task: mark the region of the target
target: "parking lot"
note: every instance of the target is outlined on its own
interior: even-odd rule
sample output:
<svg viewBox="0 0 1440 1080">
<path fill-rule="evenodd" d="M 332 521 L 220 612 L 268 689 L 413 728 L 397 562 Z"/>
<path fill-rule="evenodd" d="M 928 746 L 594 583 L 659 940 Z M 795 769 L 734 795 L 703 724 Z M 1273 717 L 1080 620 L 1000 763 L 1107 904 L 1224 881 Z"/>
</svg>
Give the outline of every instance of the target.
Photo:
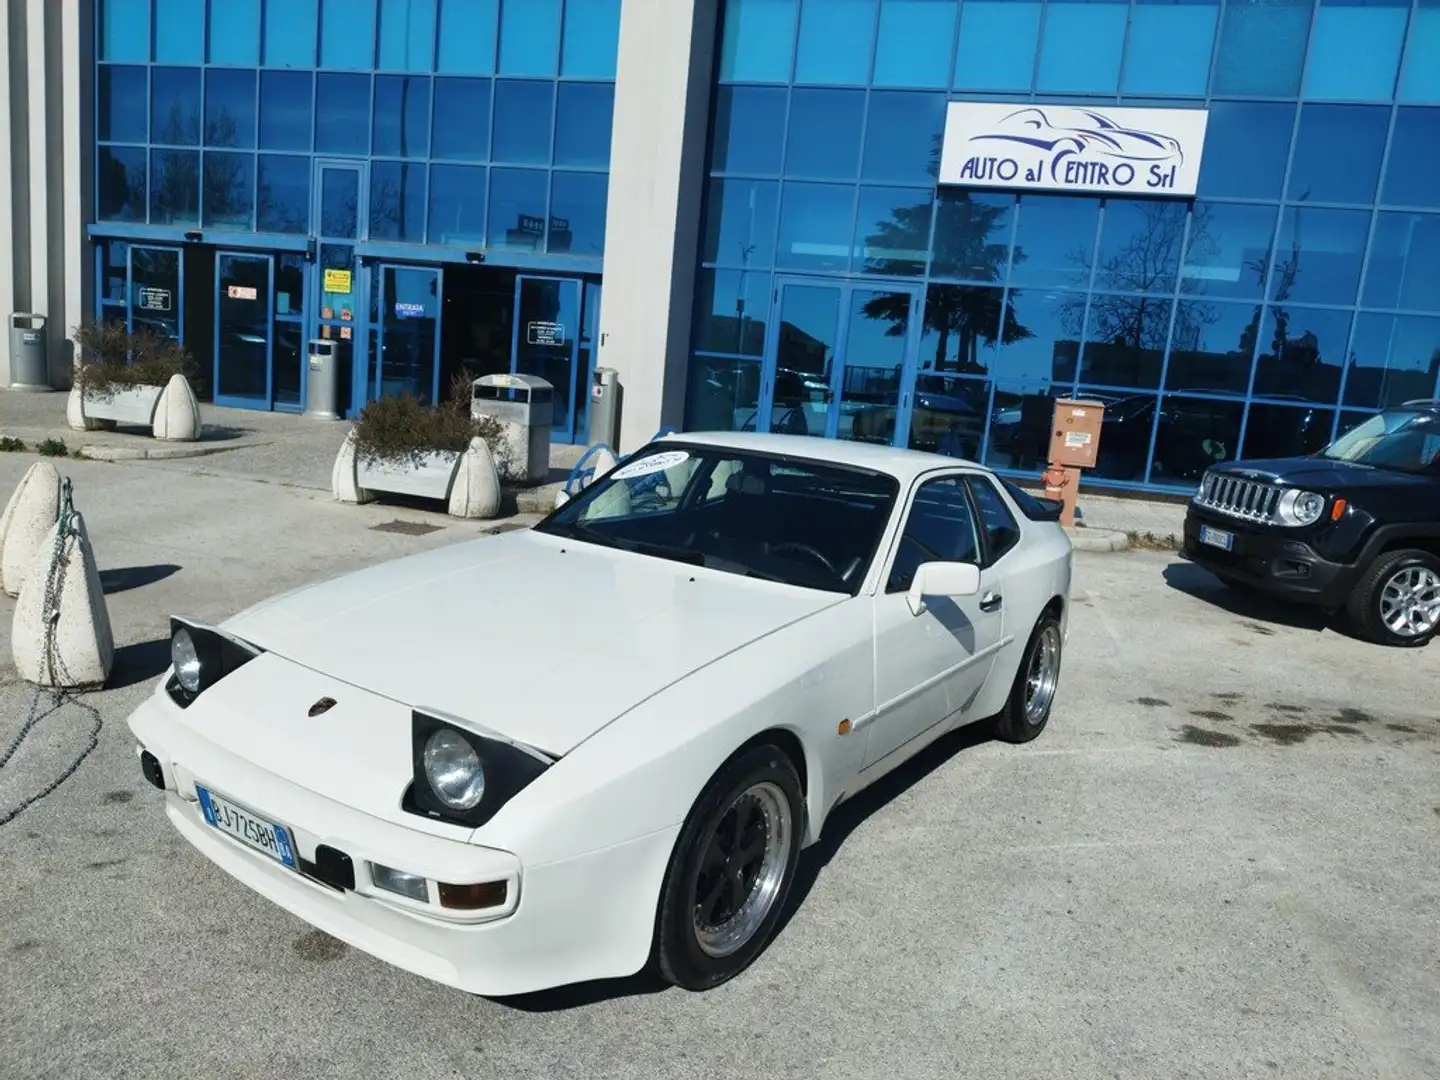
<svg viewBox="0 0 1440 1080">
<path fill-rule="evenodd" d="M 630 980 L 498 1002 L 470 997 L 401 972 L 318 933 L 241 886 L 182 843 L 139 771 L 125 719 L 167 664 L 167 614 L 219 619 L 269 594 L 410 551 L 480 535 L 490 527 L 384 506 L 338 506 L 325 493 L 151 466 L 62 461 L 96 549 L 119 650 L 111 689 L 87 697 L 105 719 L 98 747 L 70 780 L 0 832 L 0 1077 L 25 1078 L 585 1077 L 1024 1078 L 1434 1077 L 1440 1074 L 1440 678 L 1436 647 L 1411 652 L 1367 646 L 1312 618 L 1232 594 L 1167 552 L 1076 555 L 1077 586 L 1059 705 L 1040 740 L 1017 748 L 962 735 L 945 740 L 838 812 L 803 861 L 790 916 L 770 950 L 743 976 L 702 996 Z M 49 715 L 0 776 L 0 816 L 84 749 L 88 721 L 72 706 Z M 34 694 L 9 668 L 10 598 L 0 597 L 0 750 L 21 726 Z M 0 457 L 0 495 L 7 497 L 33 457 Z"/>
</svg>

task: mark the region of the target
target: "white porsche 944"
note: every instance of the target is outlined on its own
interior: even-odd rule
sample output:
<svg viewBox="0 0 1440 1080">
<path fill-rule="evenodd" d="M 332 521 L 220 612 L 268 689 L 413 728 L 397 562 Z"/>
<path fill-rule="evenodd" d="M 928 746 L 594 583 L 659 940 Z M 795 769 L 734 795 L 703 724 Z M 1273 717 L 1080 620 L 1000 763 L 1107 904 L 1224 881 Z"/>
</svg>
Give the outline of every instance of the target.
<svg viewBox="0 0 1440 1080">
<path fill-rule="evenodd" d="M 276 597 L 215 626 L 172 619 L 172 666 L 130 719 L 142 768 L 180 834 L 227 873 L 313 926 L 403 969 L 472 993 L 500 997 L 649 970 L 692 991 L 713 987 L 751 965 L 775 932 L 803 848 L 816 842 L 835 807 L 956 727 L 984 721 L 1002 741 L 1028 742 L 1046 727 L 1056 695 L 1069 614 L 1072 550 L 1053 503 L 1033 498 L 977 465 L 929 454 L 796 436 L 686 433 L 653 441 L 530 529 L 430 550 Z"/>
</svg>

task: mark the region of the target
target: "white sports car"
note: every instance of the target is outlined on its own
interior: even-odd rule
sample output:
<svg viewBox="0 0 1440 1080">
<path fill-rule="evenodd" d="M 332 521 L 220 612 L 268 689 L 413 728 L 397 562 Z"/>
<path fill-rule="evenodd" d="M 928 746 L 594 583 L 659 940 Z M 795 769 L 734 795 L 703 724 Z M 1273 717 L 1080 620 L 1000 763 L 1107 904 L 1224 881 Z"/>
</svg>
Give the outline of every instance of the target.
<svg viewBox="0 0 1440 1080">
<path fill-rule="evenodd" d="M 172 667 L 130 720 L 145 777 L 163 792 L 168 817 L 189 842 L 234 877 L 319 929 L 410 972 L 480 995 L 505 996 L 645 970 L 690 990 L 712 987 L 745 969 L 767 945 L 782 912 L 802 848 L 817 841 L 833 808 L 953 729 L 983 719 L 1001 740 L 1027 742 L 1045 728 L 1056 694 L 1068 618 L 1072 552 L 1055 504 L 1032 498 L 977 465 L 929 454 L 796 436 L 686 433 L 650 443 L 532 528 L 413 555 L 265 601 L 217 627 L 172 619 Z"/>
</svg>

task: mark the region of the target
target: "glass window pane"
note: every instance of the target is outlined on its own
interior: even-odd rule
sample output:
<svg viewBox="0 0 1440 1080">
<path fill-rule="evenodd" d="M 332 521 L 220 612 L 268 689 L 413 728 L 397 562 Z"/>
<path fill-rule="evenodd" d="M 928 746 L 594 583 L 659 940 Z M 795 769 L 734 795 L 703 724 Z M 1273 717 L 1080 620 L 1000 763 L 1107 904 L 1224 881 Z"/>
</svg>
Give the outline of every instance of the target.
<svg viewBox="0 0 1440 1080">
<path fill-rule="evenodd" d="M 264 71 L 260 76 L 260 111 L 259 144 L 262 149 L 278 150 L 309 151 L 311 142 L 313 77 L 309 73 Z"/>
<path fill-rule="evenodd" d="M 151 142 L 159 144 L 181 146 L 194 146 L 200 143 L 201 115 L 201 71 L 197 68 L 166 68 L 156 67 L 151 69 Z"/>
<path fill-rule="evenodd" d="M 506 3 L 502 5 L 499 48 L 499 72 L 508 75 L 554 76 L 557 71 L 560 29 L 560 0 L 524 0 L 524 3 Z"/>
<path fill-rule="evenodd" d="M 319 235 L 339 239 L 354 239 L 359 235 L 360 175 L 359 169 L 345 168 L 323 168 L 321 172 L 320 210 Z"/>
<path fill-rule="evenodd" d="M 1085 328 L 1084 348 L 1080 375 L 1084 381 L 1101 385 L 1158 389 L 1174 303 L 1166 298 L 1096 293 L 1091 297 Z M 1079 322 L 1075 313 L 1071 315 L 1071 326 Z"/>
<path fill-rule="evenodd" d="M 147 72 L 145 67 L 128 67 L 101 65 L 98 70 L 98 101 L 97 134 L 100 141 L 144 143 L 147 139 Z"/>
<path fill-rule="evenodd" d="M 1311 36 L 1304 82 L 1304 96 L 1310 98 L 1374 101 L 1388 101 L 1393 97 L 1410 5 L 1409 0 L 1366 0 L 1362 5 L 1350 0 L 1321 0 Z"/>
<path fill-rule="evenodd" d="M 750 82 L 786 82 L 790 77 L 796 29 L 796 0 L 727 0 L 724 6 L 722 47 L 719 78 L 723 81 Z"/>
<path fill-rule="evenodd" d="M 1166 395 L 1161 397 L 1161 412 L 1155 435 L 1155 444 L 1149 480 L 1151 484 L 1193 488 L 1209 467 L 1238 458 L 1240 450 L 1239 440 L 1244 411 L 1243 402 Z"/>
<path fill-rule="evenodd" d="M 866 181 L 933 185 L 938 174 L 938 161 L 946 114 L 946 97 L 938 94 L 875 91 L 870 94 L 861 177 Z"/>
<path fill-rule="evenodd" d="M 717 89 L 714 125 L 712 135 L 712 167 L 715 172 L 777 174 L 781 172 L 785 120 L 786 91 L 779 89 L 722 86 Z"/>
<path fill-rule="evenodd" d="M 369 217 L 369 239 L 421 243 L 424 238 L 427 201 L 427 166 L 407 162 L 373 161 L 370 166 Z"/>
<path fill-rule="evenodd" d="M 147 175 L 147 157 L 144 148 L 100 147 L 97 154 L 98 164 L 98 189 L 97 196 L 98 216 L 101 221 L 121 221 L 144 222 L 146 217 Z"/>
<path fill-rule="evenodd" d="M 1134 94 L 1203 96 L 1207 87 L 1219 14 L 1219 0 L 1179 3 L 1168 0 L 1139 0 L 1133 10 L 1125 56 L 1122 93 Z"/>
<path fill-rule="evenodd" d="M 383 70 L 417 72 L 431 72 L 436 36 L 437 12 L 437 0 L 381 0 L 379 16 L 379 67 Z"/>
<path fill-rule="evenodd" d="M 150 191 L 150 223 L 183 226 L 199 225 L 200 179 L 200 154 L 195 151 L 153 151 L 151 162 Z"/>
<path fill-rule="evenodd" d="M 194 0 L 154 0 L 154 58 L 157 63 L 182 64 L 203 64 L 205 57 L 204 25 L 205 21 L 205 5 Z"/>
<path fill-rule="evenodd" d="M 1392 213 L 1379 213 L 1375 224 L 1364 288 L 1364 304 L 1370 306 L 1440 312 L 1440 215 Z"/>
<path fill-rule="evenodd" d="M 212 69 L 206 73 L 205 123 L 205 145 L 214 146 L 253 149 L 255 145 L 256 105 L 256 71 Z"/>
<path fill-rule="evenodd" d="M 702 261 L 729 265 L 767 267 L 773 264 L 779 186 L 776 182 L 736 179 L 712 179 L 709 186 Z"/>
<path fill-rule="evenodd" d="M 853 230 L 855 189 L 848 185 L 801 183 L 786 183 L 783 188 L 776 262 L 778 266 L 800 269 L 843 271 L 848 269 Z"/>
<path fill-rule="evenodd" d="M 435 158 L 444 159 L 483 161 L 488 156 L 491 85 L 490 80 L 478 79 L 439 78 L 434 81 L 434 126 L 432 154 Z"/>
<path fill-rule="evenodd" d="M 1263 291 L 1276 222 L 1276 208 L 1270 207 L 1197 202 L 1193 210 L 1185 256 L 1181 271 L 1181 291 L 1190 294 L 1259 299 Z"/>
<path fill-rule="evenodd" d="M 951 54 L 958 8 L 956 0 L 881 0 L 873 82 L 875 86 L 945 88 L 949 83 Z"/>
<path fill-rule="evenodd" d="M 259 156 L 257 192 L 257 231 L 291 234 L 306 234 L 309 230 L 311 162 L 309 158 L 263 155 Z"/>
<path fill-rule="evenodd" d="M 421 158 L 428 156 L 430 123 L 430 81 L 427 77 L 382 75 L 375 78 L 375 98 L 373 124 L 373 155 L 394 157 Z"/>
<path fill-rule="evenodd" d="M 1204 197 L 1230 197 L 1274 200 L 1280 198 L 1296 111 L 1293 105 L 1218 101 L 1211 104 L 1197 193 Z"/>
<path fill-rule="evenodd" d="M 569 0 L 565 3 L 561 64 L 561 76 L 614 80 L 616 75 L 620 14 L 620 0 Z"/>
<path fill-rule="evenodd" d="M 761 364 L 757 361 L 751 361 L 696 355 L 691 358 L 688 382 L 685 430 L 753 430 L 761 383 Z"/>
<path fill-rule="evenodd" d="M 375 51 L 376 0 L 321 0 L 320 66 L 324 68 L 363 70 L 374 69 Z"/>
<path fill-rule="evenodd" d="M 492 155 L 493 161 L 516 164 L 545 164 L 550 161 L 555 89 L 554 82 L 497 81 L 494 115 L 494 134 Z"/>
<path fill-rule="evenodd" d="M 1244 393 L 1248 386 L 1253 354 L 1259 332 L 1260 312 L 1258 306 L 1197 299 L 1182 299 L 1177 306 L 1171 340 L 1171 352 L 1165 380 L 1166 389 L 1192 390 L 1210 393 Z"/>
<path fill-rule="evenodd" d="M 1049 452 L 1051 422 L 1057 393 L 1047 381 L 1028 382 L 1022 381 L 995 380 L 985 461 L 993 468 L 1014 469 L 1037 473 L 1045 468 Z"/>
<path fill-rule="evenodd" d="M 603 255 L 606 223 L 608 176 L 602 173 L 557 172 L 552 177 L 550 224 L 547 249 L 550 254 L 566 254 L 599 258 Z"/>
<path fill-rule="evenodd" d="M 482 246 L 485 242 L 485 205 L 487 177 L 485 168 L 437 165 L 432 167 L 428 242 L 432 244 L 471 245 Z"/>
<path fill-rule="evenodd" d="M 499 0 L 440 0 L 439 17 L 439 42 L 437 70 L 444 73 L 486 75 L 494 73 L 498 35 Z"/>
<path fill-rule="evenodd" d="M 1033 81 L 1042 5 L 1036 0 L 966 0 L 961 7 L 959 43 L 953 75 L 953 84 L 956 90 L 996 90 L 1029 91 Z"/>
<path fill-rule="evenodd" d="M 369 151 L 371 79 L 368 75 L 321 73 L 316 76 L 316 150 L 322 153 L 365 156 Z"/>
<path fill-rule="evenodd" d="M 613 112 L 614 84 L 560 83 L 558 89 L 556 111 L 554 161 L 555 165 L 566 165 L 604 168 L 609 165 Z"/>
<path fill-rule="evenodd" d="M 1421 398 L 1429 398 L 1438 394 L 1437 377 L 1440 373 L 1440 319 L 1361 313 L 1356 320 L 1344 395 L 1344 405 L 1365 408 L 1382 408 Z"/>
<path fill-rule="evenodd" d="M 1370 204 L 1374 200 L 1389 121 L 1390 109 L 1382 107 L 1339 105 L 1307 105 L 1301 113 L 1289 184 L 1288 199 L 1315 202 L 1344 202 Z"/>
<path fill-rule="evenodd" d="M 1381 201 L 1391 205 L 1436 208 L 1440 208 L 1440 170 L 1437 166 L 1436 148 L 1440 146 L 1440 109 L 1407 107 L 1397 111 Z"/>
<path fill-rule="evenodd" d="M 1329 443 L 1335 415 L 1333 408 L 1313 407 L 1298 407 L 1260 403 L 1255 403 L 1250 406 L 1240 458 L 1253 460 L 1307 455 L 1322 449 Z"/>
<path fill-rule="evenodd" d="M 283 3 L 265 3 L 263 57 L 265 66 L 309 69 L 315 67 L 319 18 L 318 0 L 284 0 Z"/>
<path fill-rule="evenodd" d="M 931 276 L 979 282 L 1002 282 L 1008 273 L 1015 196 L 942 188 L 938 196 Z"/>
<path fill-rule="evenodd" d="M 1213 92 L 1221 95 L 1291 97 L 1298 93 L 1313 8 L 1312 0 L 1229 0 L 1224 12 Z"/>
<path fill-rule="evenodd" d="M 487 243 L 489 247 L 522 250 L 537 252 L 543 249 L 548 195 L 548 173 L 542 170 L 492 169 Z"/>
<path fill-rule="evenodd" d="M 1086 472 L 1098 478 L 1124 482 L 1144 482 L 1158 400 L 1155 394 L 1081 385 L 1075 395 L 1080 398 L 1101 401 L 1105 406 L 1103 436 L 1100 442 L 1095 466 Z M 1086 348 L 1087 356 L 1092 346 L 1087 340 Z"/>
<path fill-rule="evenodd" d="M 771 280 L 769 273 L 748 273 L 744 271 L 702 270 L 698 278 L 695 314 L 695 341 L 697 350 L 755 356 L 762 355 L 765 342 Z"/>
<path fill-rule="evenodd" d="M 1188 210 L 1186 203 L 1166 200 L 1109 200 L 1104 208 L 1100 244 L 1093 287 L 1103 290 L 1170 295 L 1173 291 L 1183 246 Z"/>
<path fill-rule="evenodd" d="M 1274 270 L 1270 280 L 1270 297 L 1275 300 L 1292 302 L 1349 305 L 1356 301 L 1362 258 L 1370 223 L 1370 212 L 1364 211 L 1330 210 L 1292 206 L 1285 210 L 1277 244 Z"/>
<path fill-rule="evenodd" d="M 795 83 L 816 84 L 863 85 L 868 81 L 872 41 L 875 28 L 875 0 L 829 0 L 824 4 L 802 3 L 795 75 Z"/>
<path fill-rule="evenodd" d="M 984 374 L 993 359 L 993 347 L 998 339 L 1002 320 L 1003 289 L 995 286 L 948 285 L 931 284 L 926 291 L 924 325 L 919 357 L 922 370 L 939 374 Z"/>
<path fill-rule="evenodd" d="M 1099 203 L 1098 199 L 1026 195 L 1020 202 L 1011 273 L 1012 284 L 1045 287 L 1057 286 L 1085 287 L 1089 278 L 1094 249 Z"/>
<path fill-rule="evenodd" d="M 1075 376 L 1083 324 L 1085 297 L 1083 293 L 1058 290 L 1012 290 L 1009 294 L 1010 306 L 1004 326 L 1004 336 L 992 369 L 1000 378 L 1027 383 L 1072 382 Z"/>
<path fill-rule="evenodd" d="M 1269 308 L 1263 324 L 1252 392 L 1256 396 L 1300 399 L 1331 405 L 1336 402 L 1352 321 L 1352 312 L 1286 306 Z"/>
<path fill-rule="evenodd" d="M 923 276 L 927 259 L 932 211 L 932 193 L 929 189 L 861 187 L 855 237 L 855 248 L 864 272 L 897 276 Z"/>
<path fill-rule="evenodd" d="M 860 144 L 865 97 L 864 91 L 812 89 L 797 90 L 792 93 L 791 113 L 785 171 L 788 175 L 822 179 L 856 179 L 859 170 Z"/>
<path fill-rule="evenodd" d="M 1420 0 L 1419 6 L 1413 11 L 1407 37 L 1397 96 L 1401 102 L 1440 103 L 1440 64 L 1435 63 L 1435 57 L 1440 56 L 1440 4 L 1433 0 Z"/>
<path fill-rule="evenodd" d="M 150 0 L 100 0 L 100 35 L 99 51 L 101 60 L 137 63 L 146 63 L 151 59 Z"/>
<path fill-rule="evenodd" d="M 1100 0 L 1052 0 L 1046 14 L 1037 83 L 1038 91 L 1112 94 L 1117 90 L 1128 12 L 1128 3 Z"/>
<path fill-rule="evenodd" d="M 204 174 L 203 225 L 207 228 L 217 227 L 248 230 L 252 228 L 255 203 L 255 158 L 254 154 L 207 151 L 204 156 Z"/>
<path fill-rule="evenodd" d="M 261 15 L 261 0 L 211 0 L 208 31 L 210 64 L 253 67 L 260 63 Z"/>
</svg>

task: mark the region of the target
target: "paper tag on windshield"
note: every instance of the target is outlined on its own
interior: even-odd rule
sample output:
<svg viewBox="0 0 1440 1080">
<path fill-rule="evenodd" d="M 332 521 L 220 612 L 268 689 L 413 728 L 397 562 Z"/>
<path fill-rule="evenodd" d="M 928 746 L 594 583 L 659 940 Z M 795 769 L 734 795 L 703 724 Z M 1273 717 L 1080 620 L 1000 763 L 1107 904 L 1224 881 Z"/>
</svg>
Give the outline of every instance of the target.
<svg viewBox="0 0 1440 1080">
<path fill-rule="evenodd" d="M 610 475 L 614 479 L 621 480 L 648 475 L 669 469 L 689 459 L 689 454 L 685 451 L 670 451 L 651 455 L 622 467 Z"/>
</svg>

